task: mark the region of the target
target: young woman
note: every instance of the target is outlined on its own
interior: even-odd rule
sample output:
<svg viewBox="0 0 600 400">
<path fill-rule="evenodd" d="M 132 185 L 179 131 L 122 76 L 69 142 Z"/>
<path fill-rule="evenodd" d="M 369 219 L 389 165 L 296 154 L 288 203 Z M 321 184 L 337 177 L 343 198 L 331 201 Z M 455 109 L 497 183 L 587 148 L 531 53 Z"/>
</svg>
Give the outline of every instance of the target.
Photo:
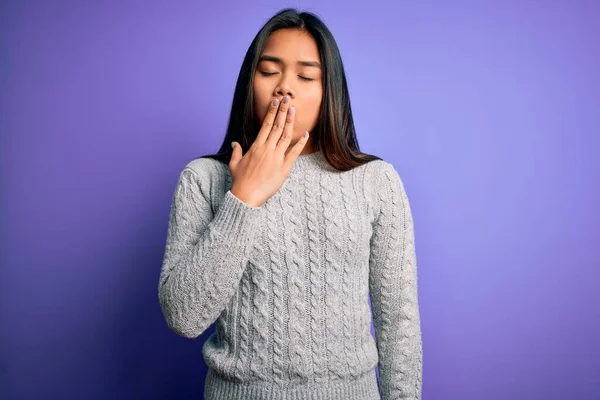
<svg viewBox="0 0 600 400">
<path fill-rule="evenodd" d="M 168 326 L 182 337 L 197 338 L 215 321 L 216 330 L 203 344 L 203 356 L 209 369 L 205 381 L 205 400 L 220 399 L 421 399 L 422 349 L 413 222 L 409 202 L 401 180 L 393 165 L 375 156 L 359 152 L 344 71 L 337 44 L 327 28 L 315 14 L 286 9 L 271 18 L 256 35 L 247 52 L 236 85 L 227 133 L 219 153 L 191 160 L 181 172 L 173 198 L 164 259 L 159 280 L 159 301 Z M 372 316 L 376 331 L 376 340 L 370 332 Z"/>
</svg>

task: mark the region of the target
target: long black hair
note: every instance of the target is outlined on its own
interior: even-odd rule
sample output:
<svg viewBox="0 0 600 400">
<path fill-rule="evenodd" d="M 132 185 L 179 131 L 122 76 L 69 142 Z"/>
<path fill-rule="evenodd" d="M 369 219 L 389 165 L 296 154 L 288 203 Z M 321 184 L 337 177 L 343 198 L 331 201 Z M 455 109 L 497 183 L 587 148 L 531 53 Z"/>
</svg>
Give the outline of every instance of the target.
<svg viewBox="0 0 600 400">
<path fill-rule="evenodd" d="M 330 165 L 340 171 L 346 171 L 370 161 L 382 158 L 360 152 L 353 120 L 347 83 L 343 65 L 339 50 L 333 35 L 323 22 L 315 14 L 308 12 L 299 12 L 292 8 L 285 8 L 274 15 L 259 31 L 248 48 L 240 70 L 235 89 L 226 135 L 218 153 L 200 157 L 214 158 L 228 165 L 232 154 L 231 142 L 235 141 L 240 144 L 244 155 L 257 137 L 260 126 L 254 113 L 253 100 L 253 77 L 261 54 L 271 34 L 279 29 L 302 29 L 309 33 L 316 41 L 321 59 L 322 71 L 323 99 L 318 121 L 311 133 L 316 151 L 322 151 L 325 158 Z"/>
</svg>

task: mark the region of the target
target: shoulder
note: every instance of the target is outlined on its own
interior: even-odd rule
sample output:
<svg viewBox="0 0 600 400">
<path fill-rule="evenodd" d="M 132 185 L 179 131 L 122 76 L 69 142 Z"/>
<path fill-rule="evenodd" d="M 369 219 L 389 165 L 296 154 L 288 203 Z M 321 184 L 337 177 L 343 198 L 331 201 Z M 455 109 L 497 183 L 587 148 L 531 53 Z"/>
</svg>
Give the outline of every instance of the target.
<svg viewBox="0 0 600 400">
<path fill-rule="evenodd" d="M 228 171 L 228 167 L 221 162 L 212 158 L 206 157 L 199 157 L 190 161 L 189 160 L 182 170 L 189 170 L 193 171 L 196 175 L 200 177 L 204 177 L 216 174 L 221 175 Z"/>
<path fill-rule="evenodd" d="M 195 192 L 200 192 L 206 198 L 210 198 L 212 193 L 214 193 L 214 188 L 222 185 L 228 181 L 229 173 L 228 166 L 217 160 L 206 157 L 199 157 L 187 162 L 180 171 L 177 184 L 180 187 L 185 187 Z"/>
<path fill-rule="evenodd" d="M 401 183 L 400 175 L 393 164 L 385 160 L 382 159 L 378 160 L 374 160 L 369 162 L 364 165 L 364 182 L 365 188 L 371 189 L 373 191 L 377 189 L 384 189 L 383 185 L 387 183 L 391 180 L 396 184 Z"/>
<path fill-rule="evenodd" d="M 398 198 L 406 195 L 403 182 L 399 172 L 392 163 L 382 159 L 369 162 L 365 165 L 363 186 L 365 191 L 365 196 L 367 200 L 374 208 L 377 212 L 381 205 L 387 203 L 396 201 Z"/>
<path fill-rule="evenodd" d="M 182 169 L 181 174 L 187 173 L 194 176 L 194 177 L 199 183 L 206 184 L 214 183 L 214 181 L 221 181 L 226 178 L 229 173 L 228 166 L 217 160 L 206 157 L 199 157 L 187 162 Z"/>
<path fill-rule="evenodd" d="M 364 167 L 366 178 L 372 180 L 378 177 L 387 170 L 394 169 L 394 166 L 389 162 L 383 159 L 376 159 L 365 164 Z"/>
</svg>

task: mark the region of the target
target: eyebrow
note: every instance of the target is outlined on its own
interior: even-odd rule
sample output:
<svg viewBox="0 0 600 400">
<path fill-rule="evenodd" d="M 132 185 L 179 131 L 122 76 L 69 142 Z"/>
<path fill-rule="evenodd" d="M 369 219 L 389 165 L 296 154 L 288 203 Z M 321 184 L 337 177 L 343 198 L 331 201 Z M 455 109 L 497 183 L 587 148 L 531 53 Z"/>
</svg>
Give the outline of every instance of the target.
<svg viewBox="0 0 600 400">
<path fill-rule="evenodd" d="M 259 58 L 259 62 L 264 61 L 271 61 L 279 64 L 283 64 L 283 60 L 281 58 L 273 56 L 264 55 Z M 311 67 L 321 68 L 321 66 L 319 62 L 315 61 L 298 61 L 297 64 L 299 65 Z"/>
</svg>

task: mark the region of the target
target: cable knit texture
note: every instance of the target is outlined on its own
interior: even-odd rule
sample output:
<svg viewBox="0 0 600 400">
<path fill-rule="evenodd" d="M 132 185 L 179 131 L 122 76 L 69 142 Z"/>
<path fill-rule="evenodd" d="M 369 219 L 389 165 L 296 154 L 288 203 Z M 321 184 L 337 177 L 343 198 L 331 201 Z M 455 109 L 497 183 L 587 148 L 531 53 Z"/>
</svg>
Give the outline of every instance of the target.
<svg viewBox="0 0 600 400">
<path fill-rule="evenodd" d="M 170 329 L 183 337 L 196 338 L 215 322 L 215 330 L 203 343 L 202 354 L 209 369 L 205 381 L 204 400 L 269 399 L 367 400 L 422 399 L 422 348 L 413 221 L 407 195 L 399 175 L 391 163 L 379 159 L 343 173 L 329 166 L 321 152 L 298 156 L 282 187 L 261 207 L 252 207 L 231 194 L 232 179 L 227 165 L 208 158 L 191 160 L 180 173 L 172 201 L 164 258 L 159 278 L 158 295 L 163 314 Z M 371 333 L 371 321 L 375 326 L 375 338 Z"/>
</svg>

